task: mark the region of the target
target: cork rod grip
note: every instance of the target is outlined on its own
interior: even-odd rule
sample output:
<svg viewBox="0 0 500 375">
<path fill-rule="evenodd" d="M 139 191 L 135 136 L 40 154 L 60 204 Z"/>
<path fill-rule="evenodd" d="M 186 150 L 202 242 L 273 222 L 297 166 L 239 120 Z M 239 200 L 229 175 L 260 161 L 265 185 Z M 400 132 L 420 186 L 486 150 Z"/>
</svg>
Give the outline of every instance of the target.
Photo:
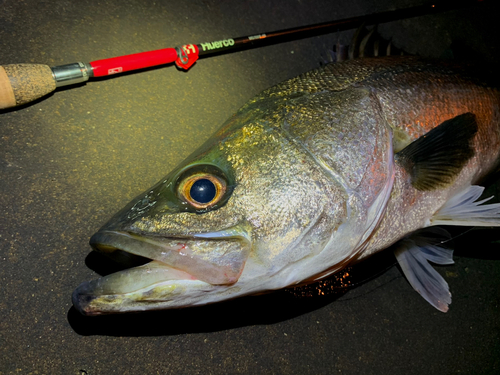
<svg viewBox="0 0 500 375">
<path fill-rule="evenodd" d="M 11 65 L 0 66 L 0 109 L 8 108 L 27 103 L 37 99 L 55 90 L 56 84 L 51 68 L 47 65 L 39 64 L 9 64 Z"/>
</svg>

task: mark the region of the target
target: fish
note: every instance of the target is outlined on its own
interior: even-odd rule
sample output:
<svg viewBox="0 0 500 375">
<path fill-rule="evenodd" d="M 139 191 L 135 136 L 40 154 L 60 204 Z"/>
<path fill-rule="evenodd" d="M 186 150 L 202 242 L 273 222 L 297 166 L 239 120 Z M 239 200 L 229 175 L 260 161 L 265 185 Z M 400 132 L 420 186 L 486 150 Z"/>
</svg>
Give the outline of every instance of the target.
<svg viewBox="0 0 500 375">
<path fill-rule="evenodd" d="M 190 307 L 312 283 L 321 280 L 392 246 L 397 260 L 410 285 L 435 308 L 446 313 L 452 301 L 447 282 L 430 264 L 453 264 L 452 250 L 443 245 L 449 236 L 441 225 L 476 226 L 500 226 L 500 204 L 481 199 L 484 189 L 479 183 L 498 169 L 500 150 L 500 96 L 498 91 L 473 77 L 469 71 L 449 61 L 435 61 L 412 56 L 355 59 L 326 65 L 271 87 L 254 97 L 224 123 L 220 129 L 197 150 L 155 185 L 134 199 L 106 223 L 89 241 L 93 249 L 116 261 L 135 266 L 79 285 L 72 295 L 73 306 L 83 315 L 95 315 Z"/>
</svg>

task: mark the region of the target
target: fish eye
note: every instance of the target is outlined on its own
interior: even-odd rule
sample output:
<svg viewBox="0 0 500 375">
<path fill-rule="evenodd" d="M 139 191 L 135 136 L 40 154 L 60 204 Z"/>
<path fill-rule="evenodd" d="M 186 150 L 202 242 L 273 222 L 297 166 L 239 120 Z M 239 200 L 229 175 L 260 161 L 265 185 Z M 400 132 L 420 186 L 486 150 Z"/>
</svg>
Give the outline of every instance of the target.
<svg viewBox="0 0 500 375">
<path fill-rule="evenodd" d="M 216 194 L 216 187 L 214 183 L 210 180 L 205 178 L 202 178 L 195 181 L 192 185 L 190 191 L 190 195 L 193 200 L 202 204 L 205 204 L 210 202 L 215 198 Z"/>
<path fill-rule="evenodd" d="M 223 196 L 226 190 L 226 182 L 221 177 L 207 173 L 198 173 L 185 178 L 179 185 L 178 191 L 180 198 L 195 208 L 200 209 L 210 208 L 219 202 Z"/>
</svg>

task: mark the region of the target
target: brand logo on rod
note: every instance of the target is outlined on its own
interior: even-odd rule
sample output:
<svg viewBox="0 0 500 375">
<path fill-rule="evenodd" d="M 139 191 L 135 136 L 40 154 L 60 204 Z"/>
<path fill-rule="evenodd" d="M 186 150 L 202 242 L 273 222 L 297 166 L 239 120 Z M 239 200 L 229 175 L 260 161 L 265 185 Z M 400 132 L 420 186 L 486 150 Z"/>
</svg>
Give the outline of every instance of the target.
<svg viewBox="0 0 500 375">
<path fill-rule="evenodd" d="M 123 69 L 122 67 L 118 67 L 114 68 L 108 69 L 108 75 L 120 73 L 124 70 Z"/>
<path fill-rule="evenodd" d="M 213 42 L 201 43 L 201 47 L 203 48 L 203 51 L 211 50 L 220 48 L 233 46 L 235 42 L 234 41 L 233 39 L 227 39 L 225 40 L 217 41 Z"/>
</svg>

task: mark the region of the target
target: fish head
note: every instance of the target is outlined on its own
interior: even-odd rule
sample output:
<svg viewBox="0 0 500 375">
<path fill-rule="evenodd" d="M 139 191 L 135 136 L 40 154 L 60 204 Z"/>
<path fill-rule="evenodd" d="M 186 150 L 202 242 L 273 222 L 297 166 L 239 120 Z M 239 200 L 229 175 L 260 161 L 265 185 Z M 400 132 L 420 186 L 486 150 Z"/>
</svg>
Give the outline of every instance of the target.
<svg viewBox="0 0 500 375">
<path fill-rule="evenodd" d="M 266 111 L 261 104 L 246 106 L 234 116 L 207 142 L 158 183 L 135 199 L 119 212 L 92 237 L 90 243 L 95 250 L 117 260 L 137 255 L 151 262 L 81 284 L 73 293 L 73 304 L 82 313 L 88 315 L 185 307 L 215 302 L 240 296 L 278 289 L 298 283 L 347 258 L 359 239 L 360 226 L 355 201 L 342 184 L 331 178 L 306 149 L 295 142 L 282 129 L 284 118 L 276 115 L 277 111 Z M 325 252 L 333 246 L 337 256 Z"/>
</svg>

